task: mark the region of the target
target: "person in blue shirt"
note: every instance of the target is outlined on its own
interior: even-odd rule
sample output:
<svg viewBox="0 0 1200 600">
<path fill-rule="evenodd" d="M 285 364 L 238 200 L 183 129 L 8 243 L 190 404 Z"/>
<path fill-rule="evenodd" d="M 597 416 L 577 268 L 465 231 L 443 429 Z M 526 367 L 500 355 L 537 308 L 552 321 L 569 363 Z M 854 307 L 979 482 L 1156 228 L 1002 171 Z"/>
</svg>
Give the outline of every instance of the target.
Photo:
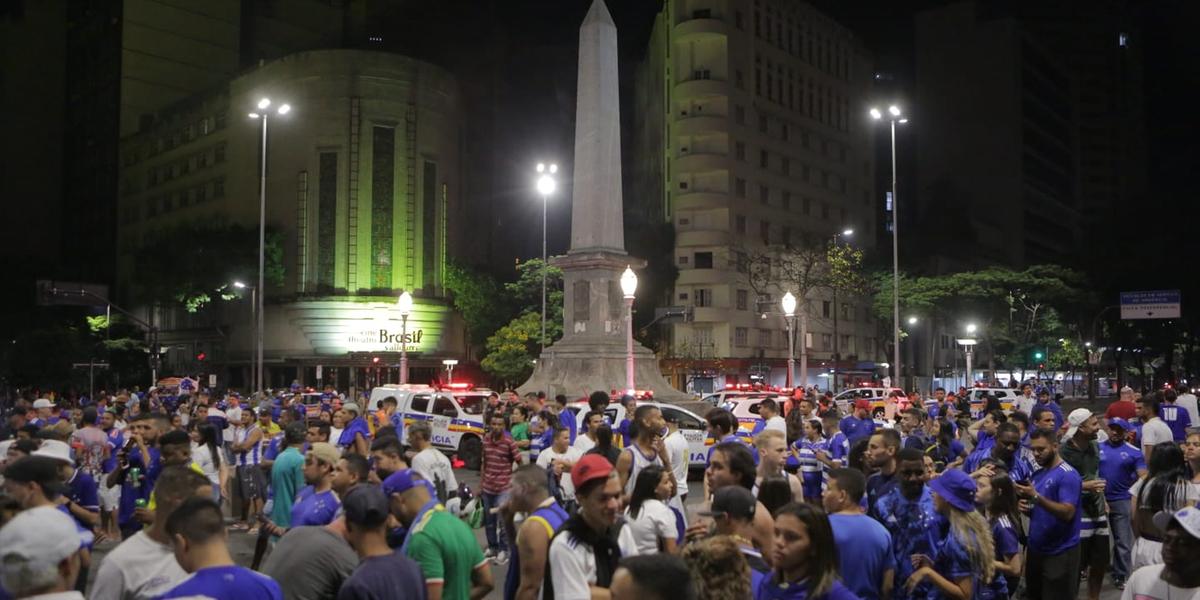
<svg viewBox="0 0 1200 600">
<path fill-rule="evenodd" d="M 918 555 L 911 560 L 919 566 L 904 585 L 910 591 L 926 580 L 934 585 L 934 593 L 929 597 L 967 600 L 980 597 L 981 582 L 991 582 L 995 573 L 994 547 L 990 524 L 975 508 L 977 486 L 970 476 L 959 470 L 949 470 L 930 482 L 935 508 L 950 524 L 948 532 L 938 545 L 936 555 Z"/>
<path fill-rule="evenodd" d="M 984 585 L 977 596 L 981 600 L 1008 600 L 1010 592 L 1015 593 L 1021 576 L 1023 558 L 1019 541 L 1023 536 L 1017 498 L 1013 481 L 1003 466 L 991 466 L 990 462 L 987 467 L 973 475 L 977 489 L 975 499 L 976 504 L 990 524 L 994 548 L 995 574 L 991 582 Z"/>
<path fill-rule="evenodd" d="M 134 419 L 128 426 L 129 436 L 125 447 L 118 451 L 117 467 L 108 476 L 106 482 L 108 486 L 121 485 L 117 524 L 123 539 L 130 537 L 142 528 L 142 522 L 135 516 L 141 508 L 144 517 L 149 517 L 144 512 L 145 508 L 138 506 L 138 500 L 148 502 L 162 467 L 161 453 L 157 445 L 159 430 L 152 415 L 144 414 Z"/>
<path fill-rule="evenodd" d="M 822 509 L 806 504 L 792 503 L 779 509 L 775 516 L 775 535 L 772 553 L 775 567 L 769 576 L 763 577 L 753 591 L 753 600 L 858 600 L 857 596 L 839 580 L 839 555 L 829 518 Z"/>
<path fill-rule="evenodd" d="M 335 447 L 327 443 L 316 443 L 306 453 L 303 470 L 306 486 L 298 492 L 291 510 L 291 527 L 326 525 L 333 521 L 341 505 L 337 495 L 332 490 L 333 471 L 341 455 Z"/>
<path fill-rule="evenodd" d="M 194 497 L 187 500 L 170 514 L 166 523 L 166 532 L 170 537 L 175 556 L 179 564 L 190 576 L 158 598 L 162 600 L 193 598 L 206 598 L 214 600 L 283 600 L 280 586 L 271 578 L 235 564 L 228 549 L 226 529 L 220 507 L 209 498 Z"/>
<path fill-rule="evenodd" d="M 847 438 L 850 446 L 854 446 L 859 440 L 867 439 L 875 431 L 876 425 L 870 413 L 871 409 L 870 401 L 863 397 L 855 401 L 853 413 L 842 419 L 839 425 L 839 429 Z"/>
<path fill-rule="evenodd" d="M 1061 430 L 1064 420 L 1064 416 L 1061 407 L 1057 402 L 1053 401 L 1049 390 L 1044 388 L 1038 392 L 1037 401 L 1031 413 L 1035 415 L 1041 410 L 1050 410 L 1054 415 L 1055 431 Z"/>
<path fill-rule="evenodd" d="M 912 448 L 901 450 L 897 458 L 897 469 L 898 487 L 881 497 L 874 506 L 869 507 L 869 514 L 882 524 L 890 533 L 896 568 L 893 598 L 899 600 L 928 598 L 932 584 L 925 582 L 908 591 L 903 585 L 915 570 L 911 557 L 915 555 L 935 556 L 938 542 L 942 537 L 943 522 L 934 509 L 932 494 L 926 485 L 926 473 L 923 453 Z"/>
<path fill-rule="evenodd" d="M 625 416 L 614 432 L 620 434 L 622 442 L 622 448 L 629 447 L 631 439 L 630 427 L 633 422 L 632 418 L 636 409 L 637 405 L 636 399 L 630 395 L 625 395 L 621 397 L 621 403 L 625 410 Z"/>
<path fill-rule="evenodd" d="M 808 419 L 803 424 L 803 437 L 792 444 L 791 454 L 801 475 L 805 502 L 816 503 L 820 501 L 822 492 L 825 486 L 825 475 L 829 468 L 817 459 L 817 451 L 828 455 L 829 449 L 828 441 L 822 435 L 822 426 L 820 421 L 816 419 Z"/>
<path fill-rule="evenodd" d="M 717 445 L 728 442 L 746 443 L 736 435 L 737 427 L 737 420 L 729 410 L 721 408 L 710 410 L 705 416 L 708 426 L 709 436 L 715 441 L 708 451 L 707 462 L 711 462 L 712 454 Z M 757 451 L 752 449 L 756 465 L 757 463 Z"/>
<path fill-rule="evenodd" d="M 846 435 L 838 429 L 839 419 L 836 410 L 830 410 L 822 415 L 822 424 L 827 440 L 825 449 L 814 449 L 814 455 L 823 466 L 823 471 L 826 477 L 830 469 L 845 466 L 850 450 L 850 445 Z"/>
<path fill-rule="evenodd" d="M 1147 467 L 1142 451 L 1126 441 L 1126 435 L 1133 427 L 1121 417 L 1107 420 L 1109 438 L 1100 445 L 1100 477 L 1106 482 L 1104 493 L 1108 506 L 1109 525 L 1114 546 L 1112 565 L 1112 578 L 1119 588 L 1131 573 L 1130 553 L 1133 543 L 1131 524 L 1132 511 L 1130 489 L 1135 482 L 1146 475 Z"/>
<path fill-rule="evenodd" d="M 1027 595 L 1030 600 L 1040 600 L 1051 597 L 1076 598 L 1079 582 L 1081 517 L 1082 477 L 1059 456 L 1059 443 L 1054 432 L 1038 429 L 1031 434 L 1030 441 L 1039 470 L 1033 475 L 1031 485 L 1016 484 L 1017 494 L 1022 500 L 1022 506 L 1030 511 L 1026 576 Z"/>
<path fill-rule="evenodd" d="M 1021 482 L 1027 482 L 1032 478 L 1033 468 L 1019 453 L 1020 445 L 1020 433 L 1018 427 L 1012 423 L 1007 422 L 1000 425 L 997 431 L 995 440 L 990 448 L 973 452 L 963 463 L 963 471 L 973 475 L 985 462 L 990 460 L 1005 467 L 1014 481 Z"/>
<path fill-rule="evenodd" d="M 900 448 L 900 433 L 894 429 L 880 429 L 870 436 L 866 450 L 865 456 L 867 467 L 873 472 L 866 480 L 865 486 L 867 505 L 874 505 L 878 499 L 898 486 L 896 475 L 897 462 L 896 458 Z"/>
<path fill-rule="evenodd" d="M 343 405 L 342 409 L 350 415 L 350 420 L 343 431 L 339 439 L 334 444 L 348 451 L 364 456 L 368 456 L 372 437 L 368 424 L 357 404 L 353 403 L 348 403 Z"/>
<path fill-rule="evenodd" d="M 973 452 L 990 449 L 995 441 L 997 431 L 1000 425 L 1006 422 L 1007 418 L 1002 410 L 995 410 L 984 413 L 982 417 L 970 425 L 967 430 L 969 435 L 974 438 L 975 445 Z"/>
<path fill-rule="evenodd" d="M 577 430 L 576 413 L 567 409 L 567 396 L 563 394 L 557 394 L 555 398 L 556 411 L 559 418 L 560 424 L 570 432 L 570 443 L 573 444 L 577 436 Z"/>
<path fill-rule="evenodd" d="M 861 598 L 891 598 L 896 559 L 893 553 L 891 535 L 879 522 L 865 514 L 860 505 L 867 481 L 861 472 L 853 469 L 840 468 L 831 471 L 828 485 L 822 497 L 822 504 L 829 517 L 840 560 L 840 573 L 844 583 L 850 590 Z"/>
<path fill-rule="evenodd" d="M 1188 429 L 1195 425 L 1190 421 L 1190 416 L 1186 409 L 1176 405 L 1177 393 L 1174 389 L 1167 389 L 1162 394 L 1163 401 L 1160 405 L 1158 416 L 1171 430 L 1175 442 L 1180 443 L 1185 441 Z"/>
</svg>

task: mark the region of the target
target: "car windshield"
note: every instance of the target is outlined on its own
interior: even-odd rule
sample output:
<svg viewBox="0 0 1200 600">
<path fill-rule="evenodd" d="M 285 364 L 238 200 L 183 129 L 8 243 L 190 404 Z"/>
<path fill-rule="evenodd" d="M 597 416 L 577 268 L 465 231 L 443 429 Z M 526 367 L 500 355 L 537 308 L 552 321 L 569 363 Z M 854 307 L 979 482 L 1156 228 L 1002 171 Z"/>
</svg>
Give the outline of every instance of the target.
<svg viewBox="0 0 1200 600">
<path fill-rule="evenodd" d="M 464 413 L 472 415 L 481 415 L 483 411 L 485 396 L 481 395 L 473 395 L 469 396 L 455 396 Z"/>
</svg>

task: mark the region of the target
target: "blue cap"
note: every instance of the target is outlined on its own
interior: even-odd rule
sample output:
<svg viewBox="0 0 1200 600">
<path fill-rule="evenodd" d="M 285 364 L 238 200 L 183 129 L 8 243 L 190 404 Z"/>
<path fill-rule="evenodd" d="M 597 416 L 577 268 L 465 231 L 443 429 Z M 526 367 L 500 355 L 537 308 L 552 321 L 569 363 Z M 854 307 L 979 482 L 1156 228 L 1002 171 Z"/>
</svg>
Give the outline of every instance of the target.
<svg viewBox="0 0 1200 600">
<path fill-rule="evenodd" d="M 960 510 L 969 512 L 975 510 L 975 504 L 976 484 L 968 474 L 958 469 L 948 469 L 928 483 L 929 487 L 951 505 Z"/>
<path fill-rule="evenodd" d="M 1115 426 L 1119 427 L 1124 431 L 1130 431 L 1134 429 L 1128 421 L 1122 418 L 1118 417 L 1114 417 L 1107 420 L 1107 424 L 1110 426 Z"/>
<path fill-rule="evenodd" d="M 410 469 L 402 469 L 395 472 L 389 476 L 383 481 L 381 486 L 385 494 L 390 497 L 394 494 L 400 494 L 405 492 L 420 484 L 419 480 L 415 477 L 416 473 Z"/>
</svg>

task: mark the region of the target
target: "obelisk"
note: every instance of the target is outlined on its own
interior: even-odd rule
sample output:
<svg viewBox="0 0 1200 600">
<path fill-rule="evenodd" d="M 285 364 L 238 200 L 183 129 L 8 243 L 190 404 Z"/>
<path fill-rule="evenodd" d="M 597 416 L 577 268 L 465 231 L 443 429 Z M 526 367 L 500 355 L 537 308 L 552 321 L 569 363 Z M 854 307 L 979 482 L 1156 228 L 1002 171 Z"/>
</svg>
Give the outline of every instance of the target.
<svg viewBox="0 0 1200 600">
<path fill-rule="evenodd" d="M 623 295 L 618 280 L 627 266 L 639 270 L 646 261 L 628 256 L 624 247 L 620 137 L 617 30 L 603 0 L 594 0 L 580 28 L 572 208 L 571 244 L 567 254 L 551 262 L 563 270 L 564 283 L 563 338 L 543 351 L 531 377 L 518 391 L 545 391 L 551 396 L 561 393 L 571 397 L 585 396 L 594 391 L 624 390 L 626 378 L 626 339 Z M 689 397 L 670 386 L 660 372 L 655 354 L 635 342 L 635 388 L 652 391 L 657 400 L 686 401 Z"/>
</svg>

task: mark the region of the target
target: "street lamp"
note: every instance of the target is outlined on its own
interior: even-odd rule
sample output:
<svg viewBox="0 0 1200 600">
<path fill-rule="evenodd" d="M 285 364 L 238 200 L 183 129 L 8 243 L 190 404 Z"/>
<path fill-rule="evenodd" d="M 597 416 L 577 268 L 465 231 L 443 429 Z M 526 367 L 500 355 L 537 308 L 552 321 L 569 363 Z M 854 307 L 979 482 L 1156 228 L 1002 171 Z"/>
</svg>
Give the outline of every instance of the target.
<svg viewBox="0 0 1200 600">
<path fill-rule="evenodd" d="M 454 367 L 458 364 L 458 359 L 445 359 L 441 362 L 446 368 L 448 373 L 447 378 L 448 385 L 453 384 L 452 376 Z"/>
<path fill-rule="evenodd" d="M 840 357 L 839 334 L 839 309 L 837 295 L 838 287 L 832 285 L 834 329 L 833 336 L 833 347 L 834 355 L 831 385 L 831 389 L 836 395 L 838 386 L 838 373 Z M 832 234 L 832 246 L 837 247 L 839 238 L 850 237 L 854 233 L 853 229 L 847 228 L 839 233 Z"/>
<path fill-rule="evenodd" d="M 794 343 L 793 328 L 797 303 L 796 297 L 789 291 L 784 294 L 782 301 L 782 305 L 786 318 L 788 338 L 788 351 L 786 387 L 794 388 Z M 805 386 L 807 382 L 802 382 Z"/>
<path fill-rule="evenodd" d="M 252 327 L 257 327 L 257 286 L 252 285 L 248 285 L 240 281 L 235 281 L 231 284 L 238 289 L 245 289 L 249 288 L 251 292 L 251 322 Z M 251 370 L 252 388 L 255 390 L 259 389 L 259 383 L 258 379 L 260 372 L 256 358 L 252 356 L 251 363 Z"/>
<path fill-rule="evenodd" d="M 263 97 L 256 104 L 258 110 L 247 115 L 252 119 L 261 119 L 262 126 L 261 134 L 260 195 L 259 260 L 258 279 L 257 289 L 264 292 L 257 294 L 256 305 L 257 322 L 256 333 L 256 346 L 257 372 L 256 391 L 261 391 L 264 386 L 263 369 L 263 349 L 264 323 L 263 302 L 265 294 L 264 278 L 265 274 L 265 221 L 268 133 L 269 109 L 272 103 L 270 99 Z M 278 106 L 275 110 L 276 114 L 282 116 L 288 114 L 291 109 L 289 104 L 285 103 Z"/>
<path fill-rule="evenodd" d="M 556 189 L 556 182 L 553 176 L 557 171 L 557 165 L 553 163 L 548 165 L 538 162 L 536 170 L 540 175 L 536 182 L 536 189 L 542 197 L 543 203 L 542 269 L 541 310 L 541 350 L 545 348 L 546 340 L 547 264 L 547 212 L 548 198 Z"/>
<path fill-rule="evenodd" d="M 964 379 L 964 386 L 969 388 L 974 387 L 974 380 L 972 372 L 973 349 L 977 342 L 973 334 L 977 331 L 977 327 L 974 323 L 966 324 L 965 329 L 969 337 L 956 340 L 958 344 L 964 346 L 966 366 L 966 373 Z"/>
<path fill-rule="evenodd" d="M 919 322 L 918 317 L 913 316 L 908 318 L 907 323 L 910 325 L 915 325 Z"/>
<path fill-rule="evenodd" d="M 407 342 L 407 320 L 413 308 L 413 298 L 410 292 L 404 290 L 398 298 L 397 305 L 401 315 L 402 323 L 401 348 L 400 379 L 401 384 L 407 383 L 408 373 Z"/>
<path fill-rule="evenodd" d="M 893 330 L 894 370 L 896 383 L 900 381 L 900 327 L 899 304 L 898 233 L 897 176 L 896 157 L 896 123 L 906 123 L 907 119 L 902 117 L 902 111 L 898 105 L 890 105 L 887 110 L 887 116 L 877 108 L 871 108 L 869 113 L 872 118 L 877 121 L 887 118 L 890 124 L 891 141 L 892 193 L 891 201 L 892 217 L 893 273 Z"/>
<path fill-rule="evenodd" d="M 626 384 L 627 392 L 631 395 L 635 395 L 634 366 L 632 320 L 632 308 L 638 281 L 637 277 L 629 265 L 620 278 L 620 286 L 624 295 L 626 311 L 625 319 L 626 323 Z"/>
</svg>

